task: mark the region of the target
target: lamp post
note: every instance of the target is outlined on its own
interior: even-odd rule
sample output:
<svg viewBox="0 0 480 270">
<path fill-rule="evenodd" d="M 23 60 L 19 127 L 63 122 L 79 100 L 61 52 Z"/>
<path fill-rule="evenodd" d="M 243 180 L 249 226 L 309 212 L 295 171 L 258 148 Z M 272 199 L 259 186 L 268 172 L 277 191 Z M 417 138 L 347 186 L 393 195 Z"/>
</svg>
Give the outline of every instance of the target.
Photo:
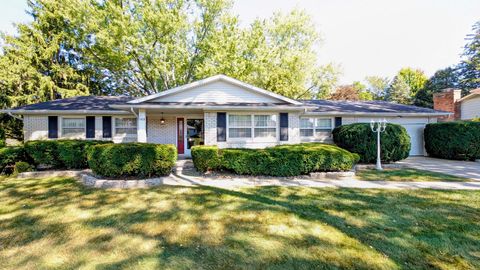
<svg viewBox="0 0 480 270">
<path fill-rule="evenodd" d="M 370 125 L 372 132 L 376 132 L 377 134 L 377 158 L 376 169 L 379 170 L 383 170 L 381 163 L 381 149 L 380 134 L 385 131 L 387 122 L 386 119 L 385 119 L 377 121 L 371 120 Z"/>
</svg>

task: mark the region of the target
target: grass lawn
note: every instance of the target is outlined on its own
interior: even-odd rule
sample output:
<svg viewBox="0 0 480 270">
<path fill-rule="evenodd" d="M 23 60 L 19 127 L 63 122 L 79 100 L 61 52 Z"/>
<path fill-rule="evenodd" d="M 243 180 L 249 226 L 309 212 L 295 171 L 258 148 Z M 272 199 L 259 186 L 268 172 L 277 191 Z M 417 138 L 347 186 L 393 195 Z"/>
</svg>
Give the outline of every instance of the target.
<svg viewBox="0 0 480 270">
<path fill-rule="evenodd" d="M 472 181 L 467 178 L 459 177 L 441 173 L 415 169 L 407 168 L 403 169 L 386 169 L 382 171 L 372 170 L 365 170 L 357 172 L 357 179 L 369 181 L 391 181 L 414 182 L 423 182 L 438 181 L 455 182 L 459 182 Z"/>
<path fill-rule="evenodd" d="M 383 190 L 322 189 L 288 187 L 267 187 L 234 191 L 208 187 L 185 188 L 181 187 L 166 187 L 138 190 L 100 190 L 83 187 L 74 180 L 65 178 L 46 179 L 0 179 L 0 269 L 346 269 L 480 269 L 480 191 L 444 191 L 422 190 L 391 191 Z"/>
</svg>

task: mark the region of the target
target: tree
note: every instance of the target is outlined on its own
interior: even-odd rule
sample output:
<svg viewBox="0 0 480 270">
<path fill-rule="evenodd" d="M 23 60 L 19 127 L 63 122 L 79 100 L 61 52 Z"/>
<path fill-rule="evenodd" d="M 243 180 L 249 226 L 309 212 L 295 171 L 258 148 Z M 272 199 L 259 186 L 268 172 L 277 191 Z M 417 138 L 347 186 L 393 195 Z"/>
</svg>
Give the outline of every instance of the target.
<svg viewBox="0 0 480 270">
<path fill-rule="evenodd" d="M 386 99 L 385 98 L 385 96 L 390 83 L 390 81 L 387 77 L 373 76 L 368 76 L 364 79 L 367 83 L 367 90 L 373 95 L 373 99 L 380 100 Z"/>
<path fill-rule="evenodd" d="M 327 99 L 335 90 L 337 86 L 339 78 L 341 74 L 341 68 L 338 64 L 330 63 L 329 64 L 319 67 L 313 72 L 311 80 L 311 86 L 307 90 L 296 98 L 304 98 L 309 94 L 312 98 L 319 99 Z"/>
<path fill-rule="evenodd" d="M 334 100 L 358 101 L 361 100 L 372 100 L 373 96 L 367 91 L 366 90 L 366 86 L 359 82 L 354 82 L 353 84 L 349 85 L 343 85 L 338 87 L 332 95 L 331 95 L 329 99 Z"/>
<path fill-rule="evenodd" d="M 458 71 L 453 67 L 447 67 L 447 68 L 436 71 L 434 75 L 428 79 L 423 89 L 419 90 L 415 96 L 414 101 L 414 105 L 418 106 L 425 107 L 433 108 L 433 94 L 441 91 L 448 88 L 458 88 L 459 84 Z"/>
<path fill-rule="evenodd" d="M 480 21 L 473 25 L 473 33 L 467 36 L 467 43 L 465 46 L 463 56 L 465 60 L 462 60 L 458 67 L 459 71 L 460 82 L 460 87 L 463 91 L 463 94 L 467 94 L 471 89 L 480 88 Z"/>
<path fill-rule="evenodd" d="M 400 76 L 397 76 L 393 81 L 388 90 L 386 97 L 387 100 L 393 102 L 403 104 L 411 104 L 411 89 L 409 84 L 405 81 L 404 77 Z"/>
<path fill-rule="evenodd" d="M 396 77 L 402 80 L 403 81 L 409 86 L 410 90 L 410 96 L 413 98 L 419 90 L 423 89 L 428 79 L 428 78 L 424 73 L 422 70 L 409 68 L 407 67 L 408 68 L 403 68 L 397 73 Z"/>
</svg>

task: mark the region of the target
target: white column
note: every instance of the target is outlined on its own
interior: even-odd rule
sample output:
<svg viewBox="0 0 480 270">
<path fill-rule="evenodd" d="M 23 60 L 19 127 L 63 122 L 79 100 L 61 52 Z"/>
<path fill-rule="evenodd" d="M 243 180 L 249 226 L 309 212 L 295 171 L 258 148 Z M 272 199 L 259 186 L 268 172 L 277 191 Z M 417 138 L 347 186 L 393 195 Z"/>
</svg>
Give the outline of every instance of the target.
<svg viewBox="0 0 480 270">
<path fill-rule="evenodd" d="M 139 109 L 139 111 L 137 121 L 138 126 L 137 129 L 137 141 L 140 142 L 147 142 L 147 138 L 146 125 L 147 125 L 146 120 L 146 113 L 145 109 Z"/>
</svg>

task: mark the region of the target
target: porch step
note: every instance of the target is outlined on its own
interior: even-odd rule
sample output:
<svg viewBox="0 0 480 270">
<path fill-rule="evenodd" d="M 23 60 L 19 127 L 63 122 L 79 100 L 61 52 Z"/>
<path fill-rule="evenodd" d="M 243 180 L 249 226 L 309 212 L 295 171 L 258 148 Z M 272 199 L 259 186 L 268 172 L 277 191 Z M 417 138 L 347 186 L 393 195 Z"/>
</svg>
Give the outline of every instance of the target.
<svg viewBox="0 0 480 270">
<path fill-rule="evenodd" d="M 173 170 L 175 174 L 183 174 L 187 175 L 198 174 L 197 170 L 196 170 L 192 161 L 193 160 L 188 159 L 184 159 L 182 160 L 178 160 Z"/>
</svg>

